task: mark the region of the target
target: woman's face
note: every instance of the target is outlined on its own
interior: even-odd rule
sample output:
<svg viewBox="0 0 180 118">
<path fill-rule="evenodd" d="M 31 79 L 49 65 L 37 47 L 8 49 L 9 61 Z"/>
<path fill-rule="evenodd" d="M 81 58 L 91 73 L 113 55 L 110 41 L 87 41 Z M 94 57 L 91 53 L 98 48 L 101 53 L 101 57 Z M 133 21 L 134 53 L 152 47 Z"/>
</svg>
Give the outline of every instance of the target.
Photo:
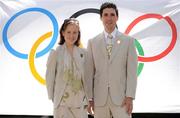
<svg viewBox="0 0 180 118">
<path fill-rule="evenodd" d="M 68 46 L 70 45 L 74 45 L 74 44 L 77 40 L 78 39 L 79 27 L 77 24 L 71 23 L 73 24 L 69 24 L 66 28 L 65 31 L 62 32 L 63 36 L 64 36 L 65 42 Z"/>
</svg>

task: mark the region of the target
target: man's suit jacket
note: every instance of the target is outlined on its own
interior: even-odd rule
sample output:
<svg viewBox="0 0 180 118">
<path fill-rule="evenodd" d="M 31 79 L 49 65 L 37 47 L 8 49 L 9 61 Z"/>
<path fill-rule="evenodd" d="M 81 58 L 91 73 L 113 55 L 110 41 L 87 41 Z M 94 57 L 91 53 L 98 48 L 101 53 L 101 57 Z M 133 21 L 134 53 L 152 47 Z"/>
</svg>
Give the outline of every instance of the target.
<svg viewBox="0 0 180 118">
<path fill-rule="evenodd" d="M 119 32 L 117 32 L 115 38 L 116 40 L 114 44 L 112 49 L 112 53 L 109 60 L 108 57 L 106 48 L 106 44 L 104 40 L 104 34 L 102 33 L 90 40 L 89 39 L 87 50 L 86 71 L 85 79 L 87 84 L 86 85 L 88 92 L 87 91 L 88 97 L 89 99 L 94 98 L 95 106 L 101 106 L 105 105 L 107 99 L 108 93 L 108 88 L 109 86 L 110 95 L 112 99 L 112 102 L 117 105 L 121 105 L 122 101 L 125 97 L 130 97 L 135 98 L 135 94 L 137 81 L 137 56 L 135 47 L 134 43 L 134 39 Z"/>
<path fill-rule="evenodd" d="M 64 45 L 59 45 L 56 50 L 52 50 L 49 55 L 47 63 L 46 76 L 46 85 L 48 93 L 48 98 L 52 100 L 54 104 L 54 108 L 57 108 L 60 103 L 60 101 L 64 93 L 64 90 L 67 84 L 67 81 L 64 81 L 63 78 L 63 74 L 64 68 L 63 70 L 64 60 L 64 52 L 65 48 Z M 85 50 L 78 47 L 75 47 L 79 49 L 78 50 L 76 54 L 75 56 L 74 54 L 74 58 L 76 62 L 78 67 L 82 74 L 83 82 L 84 84 L 84 72 L 85 54 Z"/>
</svg>

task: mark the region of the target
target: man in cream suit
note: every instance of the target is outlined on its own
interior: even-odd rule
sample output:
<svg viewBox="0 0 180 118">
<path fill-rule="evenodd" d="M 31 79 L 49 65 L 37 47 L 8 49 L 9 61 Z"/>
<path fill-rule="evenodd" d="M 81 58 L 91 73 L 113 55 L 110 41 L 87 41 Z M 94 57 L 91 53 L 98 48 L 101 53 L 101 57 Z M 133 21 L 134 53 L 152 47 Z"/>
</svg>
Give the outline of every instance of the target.
<svg viewBox="0 0 180 118">
<path fill-rule="evenodd" d="M 135 97 L 136 88 L 137 80 L 137 56 L 135 47 L 134 43 L 134 39 L 124 34 L 120 33 L 116 27 L 116 23 L 118 19 L 118 11 L 116 5 L 113 3 L 106 2 L 101 5 L 100 12 L 100 17 L 102 22 L 104 26 L 104 31 L 93 39 L 89 40 L 87 49 L 86 74 L 86 85 L 88 92 L 87 91 L 89 101 L 89 105 L 88 109 L 94 109 L 94 118 L 111 118 L 113 115 L 113 118 L 130 118 L 132 113 L 133 105 L 133 100 Z"/>
</svg>

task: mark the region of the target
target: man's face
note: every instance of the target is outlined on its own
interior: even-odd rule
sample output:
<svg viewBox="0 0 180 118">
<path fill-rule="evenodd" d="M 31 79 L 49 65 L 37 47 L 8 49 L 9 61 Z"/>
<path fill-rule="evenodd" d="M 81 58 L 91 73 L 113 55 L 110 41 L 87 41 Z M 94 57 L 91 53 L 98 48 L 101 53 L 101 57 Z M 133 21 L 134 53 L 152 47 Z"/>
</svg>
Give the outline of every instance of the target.
<svg viewBox="0 0 180 118">
<path fill-rule="evenodd" d="M 105 30 L 109 33 L 111 33 L 114 29 L 116 27 L 116 23 L 118 19 L 118 17 L 114 9 L 112 8 L 105 8 L 103 11 L 101 19 L 103 23 Z"/>
</svg>

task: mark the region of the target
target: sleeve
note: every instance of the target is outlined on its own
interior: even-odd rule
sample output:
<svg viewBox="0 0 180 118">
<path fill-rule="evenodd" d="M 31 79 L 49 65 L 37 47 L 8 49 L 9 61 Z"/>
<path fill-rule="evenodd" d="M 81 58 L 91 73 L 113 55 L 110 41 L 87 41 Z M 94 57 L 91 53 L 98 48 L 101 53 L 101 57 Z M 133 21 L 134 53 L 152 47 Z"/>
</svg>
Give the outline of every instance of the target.
<svg viewBox="0 0 180 118">
<path fill-rule="evenodd" d="M 54 50 L 51 50 L 50 54 L 49 54 L 46 66 L 46 73 L 45 77 L 46 81 L 46 85 L 48 94 L 48 98 L 53 100 L 54 92 L 54 86 L 56 74 L 56 65 L 57 61 L 56 63 L 57 54 L 55 53 L 58 53 Z"/>
<path fill-rule="evenodd" d="M 135 99 L 136 88 L 137 84 L 137 66 L 138 62 L 137 55 L 135 47 L 135 43 L 134 40 L 136 40 L 131 38 L 129 41 L 128 53 L 127 66 L 127 79 L 126 92 L 126 96 L 129 97 L 133 97 L 131 98 Z"/>
<path fill-rule="evenodd" d="M 94 67 L 95 69 L 94 64 L 93 55 L 92 51 L 92 47 L 91 40 L 90 41 L 89 39 L 86 53 L 85 64 L 85 88 L 87 95 L 88 99 L 92 99 L 93 97 L 93 85 L 94 71 Z"/>
</svg>

